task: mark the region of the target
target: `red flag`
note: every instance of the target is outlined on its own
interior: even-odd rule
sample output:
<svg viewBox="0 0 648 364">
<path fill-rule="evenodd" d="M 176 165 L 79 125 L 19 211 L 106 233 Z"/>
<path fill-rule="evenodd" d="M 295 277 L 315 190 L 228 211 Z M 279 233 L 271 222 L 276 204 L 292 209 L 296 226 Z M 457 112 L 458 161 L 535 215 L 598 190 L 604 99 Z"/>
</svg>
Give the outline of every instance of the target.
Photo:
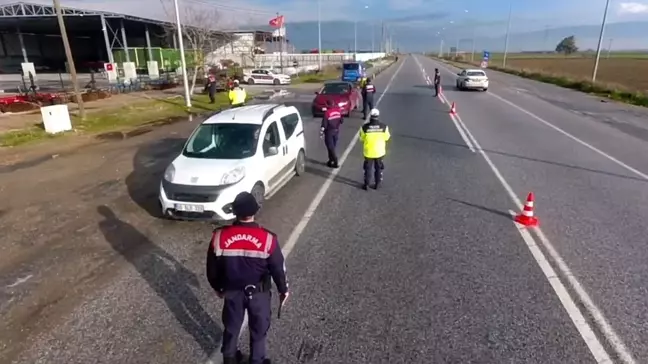
<svg viewBox="0 0 648 364">
<path fill-rule="evenodd" d="M 277 16 L 277 17 L 270 20 L 269 23 L 270 26 L 276 28 L 282 28 L 284 23 L 284 17 L 282 14 L 281 16 Z"/>
</svg>

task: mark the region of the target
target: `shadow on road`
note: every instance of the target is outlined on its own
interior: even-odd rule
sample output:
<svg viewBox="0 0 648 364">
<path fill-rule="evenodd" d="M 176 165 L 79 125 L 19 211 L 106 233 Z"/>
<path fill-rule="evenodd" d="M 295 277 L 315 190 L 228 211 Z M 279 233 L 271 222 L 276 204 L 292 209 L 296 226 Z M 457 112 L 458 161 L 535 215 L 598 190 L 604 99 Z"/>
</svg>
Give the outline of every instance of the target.
<svg viewBox="0 0 648 364">
<path fill-rule="evenodd" d="M 140 275 L 164 302 L 187 333 L 191 335 L 208 356 L 212 350 L 220 345 L 222 333 L 219 327 L 202 307 L 192 288 L 200 289 L 199 282 L 195 274 L 187 269 L 171 255 L 151 241 L 143 234 L 129 224 L 119 219 L 108 206 L 97 206 L 97 211 L 104 217 L 98 224 L 100 230 L 111 247 L 135 267 Z"/>
<path fill-rule="evenodd" d="M 448 200 L 467 206 L 471 207 L 503 217 L 507 219 L 508 220 L 512 220 L 512 216 L 510 214 L 491 208 L 480 205 L 475 204 L 460 200 L 452 198 L 448 198 Z"/>
<path fill-rule="evenodd" d="M 133 172 L 127 177 L 125 181 L 130 198 L 150 215 L 154 217 L 162 217 L 162 214 L 158 198 L 160 181 L 163 177 L 165 169 L 174 158 L 179 155 L 185 142 L 185 138 L 165 138 L 160 140 L 154 140 L 141 146 L 137 151 L 133 159 Z"/>
<path fill-rule="evenodd" d="M 639 177 L 635 177 L 599 170 L 582 167 L 563 163 L 527 157 L 509 153 L 486 149 L 482 149 L 485 153 L 499 155 L 524 160 L 558 166 L 566 168 L 578 170 L 626 179 L 643 182 L 648 182 L 647 180 Z M 460 144 L 429 138 L 424 138 L 399 134 L 394 134 L 395 137 L 406 138 L 430 142 L 432 143 L 441 144 L 460 148 L 469 149 L 465 144 Z"/>
<path fill-rule="evenodd" d="M 315 175 L 319 176 L 325 179 L 329 178 L 333 170 L 327 166 L 325 162 L 307 158 L 306 172 Z M 333 180 L 338 183 L 345 184 L 349 186 L 358 188 L 362 188 L 362 183 L 359 179 L 358 181 L 337 175 Z M 321 169 L 326 168 L 327 170 Z"/>
</svg>

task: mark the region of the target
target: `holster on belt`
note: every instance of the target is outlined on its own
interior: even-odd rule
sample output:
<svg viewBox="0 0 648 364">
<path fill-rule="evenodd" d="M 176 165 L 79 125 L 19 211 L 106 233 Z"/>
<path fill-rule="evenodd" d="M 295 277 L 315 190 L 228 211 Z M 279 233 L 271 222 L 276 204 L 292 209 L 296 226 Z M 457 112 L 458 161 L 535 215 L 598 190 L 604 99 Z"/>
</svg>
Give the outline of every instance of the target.
<svg viewBox="0 0 648 364">
<path fill-rule="evenodd" d="M 271 285 L 271 276 L 267 275 L 258 283 L 254 285 L 249 285 L 244 288 L 244 292 L 245 292 L 247 296 L 251 296 L 255 294 L 256 293 L 261 293 L 270 291 L 272 286 Z"/>
</svg>

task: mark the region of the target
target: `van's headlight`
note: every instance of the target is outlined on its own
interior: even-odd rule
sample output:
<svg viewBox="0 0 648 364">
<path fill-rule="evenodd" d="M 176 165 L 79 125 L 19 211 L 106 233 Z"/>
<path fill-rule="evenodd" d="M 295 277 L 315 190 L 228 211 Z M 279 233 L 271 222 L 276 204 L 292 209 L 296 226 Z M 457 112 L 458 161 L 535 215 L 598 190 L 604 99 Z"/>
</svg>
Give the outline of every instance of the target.
<svg viewBox="0 0 648 364">
<path fill-rule="evenodd" d="M 242 180 L 245 176 L 245 167 L 241 166 L 236 168 L 235 168 L 227 173 L 224 174 L 221 180 L 221 185 L 228 185 L 237 183 Z"/>
<path fill-rule="evenodd" d="M 340 103 L 339 101 L 338 106 L 341 107 L 345 106 L 349 103 L 345 101 L 341 102 Z"/>
<path fill-rule="evenodd" d="M 170 182 L 172 182 L 174 178 L 176 172 L 174 167 L 173 164 L 170 164 L 166 169 L 164 173 L 164 179 Z"/>
</svg>

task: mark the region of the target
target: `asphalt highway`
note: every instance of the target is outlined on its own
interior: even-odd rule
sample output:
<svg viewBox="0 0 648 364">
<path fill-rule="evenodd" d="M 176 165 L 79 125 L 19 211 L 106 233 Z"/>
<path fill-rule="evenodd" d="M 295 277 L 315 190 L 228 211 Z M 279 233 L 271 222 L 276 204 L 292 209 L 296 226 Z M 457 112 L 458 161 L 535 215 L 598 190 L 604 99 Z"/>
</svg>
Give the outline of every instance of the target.
<svg viewBox="0 0 648 364">
<path fill-rule="evenodd" d="M 392 136 L 385 161 L 385 182 L 380 190 L 362 191 L 362 148 L 355 135 L 362 122 L 357 115 L 345 122 L 340 142 L 341 168 L 333 172 L 323 165 L 327 157 L 318 133 L 319 121 L 307 116 L 312 93 L 283 100 L 300 107 L 305 118 L 309 174 L 294 179 L 266 203 L 258 221 L 281 236 L 292 291 L 279 321 L 274 316 L 267 347 L 274 364 L 311 363 L 648 363 L 647 229 L 648 133 L 642 111 L 607 103 L 576 93 L 492 72 L 489 92 L 459 92 L 454 89 L 454 68 L 421 56 L 406 56 L 376 79 L 381 119 L 389 125 Z M 9 318 L 0 330 L 0 363 L 219 363 L 221 301 L 211 291 L 204 276 L 204 259 L 212 224 L 197 222 L 177 222 L 158 219 L 154 208 L 159 178 L 196 123 L 169 125 L 136 139 L 97 146 L 81 155 L 66 156 L 11 172 L 24 185 L 4 183 L 0 194 L 7 207 L 0 212 L 2 234 L 25 234 L 19 244 L 36 247 L 40 255 L 24 256 L 5 246 L 2 254 L 19 257 L 15 266 L 0 266 L 0 314 Z M 518 212 L 527 192 L 535 192 L 540 229 L 521 227 L 512 221 L 511 212 Z M 44 199 L 17 198 L 22 190 L 40 193 L 29 182 L 46 172 L 52 177 L 46 189 L 63 191 Z M 428 81 L 437 66 L 441 69 L 445 96 L 435 99 Z M 68 224 L 48 236 L 43 231 L 56 221 L 77 216 L 78 225 Z M 17 225 L 37 212 L 48 215 L 35 221 L 41 228 L 19 230 Z M 85 171 L 83 181 L 64 167 Z M 448 115 L 450 102 L 456 102 L 458 116 Z M 83 262 L 73 268 L 63 269 L 66 261 Z M 240 340 L 246 352 L 247 331 Z"/>
</svg>

